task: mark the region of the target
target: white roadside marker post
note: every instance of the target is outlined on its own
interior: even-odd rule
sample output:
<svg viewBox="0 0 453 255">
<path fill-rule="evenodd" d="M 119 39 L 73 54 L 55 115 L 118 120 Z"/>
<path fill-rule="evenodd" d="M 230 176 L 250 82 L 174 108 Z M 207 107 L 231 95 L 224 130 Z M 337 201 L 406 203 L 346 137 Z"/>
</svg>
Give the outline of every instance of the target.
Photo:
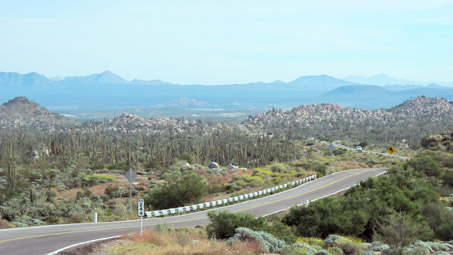
<svg viewBox="0 0 453 255">
<path fill-rule="evenodd" d="M 94 215 L 94 223 L 97 223 L 97 212 L 95 212 Z"/>
<path fill-rule="evenodd" d="M 145 199 L 141 198 L 139 200 L 138 198 L 137 209 L 137 213 L 140 218 L 140 236 L 142 236 L 143 232 L 143 217 L 145 213 L 144 204 L 144 200 Z"/>
</svg>

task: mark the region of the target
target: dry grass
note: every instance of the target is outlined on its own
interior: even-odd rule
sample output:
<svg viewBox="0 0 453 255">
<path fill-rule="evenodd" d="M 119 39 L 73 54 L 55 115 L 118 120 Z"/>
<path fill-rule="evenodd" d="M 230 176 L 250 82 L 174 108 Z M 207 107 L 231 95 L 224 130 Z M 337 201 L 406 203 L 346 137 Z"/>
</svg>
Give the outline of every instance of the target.
<svg viewBox="0 0 453 255">
<path fill-rule="evenodd" d="M 351 161 L 346 160 L 344 161 L 339 161 L 332 164 L 332 166 L 336 168 L 336 169 L 343 170 L 353 169 L 360 168 L 368 167 L 368 165 L 367 164 L 363 162 Z"/>
<path fill-rule="evenodd" d="M 105 189 L 109 186 L 115 186 L 121 187 L 125 189 L 129 189 L 129 183 L 123 175 L 119 174 L 109 174 L 106 176 L 112 176 L 115 180 L 112 182 L 104 183 L 100 183 L 91 187 L 86 187 L 95 195 L 104 195 Z M 57 196 L 67 198 L 74 198 L 78 192 L 83 190 L 83 188 L 76 188 L 58 192 Z M 139 175 L 134 182 L 134 186 L 139 186 L 148 187 L 150 182 L 147 175 Z"/>
<path fill-rule="evenodd" d="M 221 241 L 213 239 L 208 239 L 206 234 L 203 230 L 195 229 L 179 229 L 177 230 L 156 230 L 144 231 L 142 236 L 136 234 L 122 237 L 122 242 L 113 242 L 109 245 L 103 246 L 102 251 L 117 255 L 121 255 L 125 254 L 132 255 L 144 254 L 167 255 L 215 255 L 220 254 L 224 255 L 261 254 L 261 252 L 258 245 L 254 243 L 236 242 L 230 245 L 225 241 Z"/>
<path fill-rule="evenodd" d="M 0 229 L 4 229 L 11 228 L 13 227 L 8 223 L 8 221 L 1 219 L 0 220 Z"/>
</svg>

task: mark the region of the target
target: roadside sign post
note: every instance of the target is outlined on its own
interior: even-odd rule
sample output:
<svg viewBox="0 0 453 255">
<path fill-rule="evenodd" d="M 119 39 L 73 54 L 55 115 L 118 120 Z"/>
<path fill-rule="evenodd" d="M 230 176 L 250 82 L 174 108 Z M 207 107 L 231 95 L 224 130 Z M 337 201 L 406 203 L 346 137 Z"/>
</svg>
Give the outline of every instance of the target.
<svg viewBox="0 0 453 255">
<path fill-rule="evenodd" d="M 395 152 L 395 148 L 393 146 L 389 146 L 387 149 L 387 151 L 388 153 L 393 154 Z"/>
<path fill-rule="evenodd" d="M 138 199 L 137 208 L 137 214 L 140 218 L 140 234 L 142 237 L 143 231 L 143 222 L 142 220 L 145 213 L 144 204 L 144 200 L 145 199 L 142 198 Z"/>
<path fill-rule="evenodd" d="M 133 181 L 137 178 L 137 174 L 130 168 L 124 175 L 127 180 L 129 181 L 130 185 L 129 197 L 130 205 L 130 215 L 132 218 L 132 200 L 131 196 L 132 190 L 132 185 Z"/>
<path fill-rule="evenodd" d="M 392 155 L 395 151 L 395 148 L 393 146 L 389 146 L 387 149 L 387 152 Z M 390 168 L 393 162 L 393 157 L 391 157 Z"/>
</svg>

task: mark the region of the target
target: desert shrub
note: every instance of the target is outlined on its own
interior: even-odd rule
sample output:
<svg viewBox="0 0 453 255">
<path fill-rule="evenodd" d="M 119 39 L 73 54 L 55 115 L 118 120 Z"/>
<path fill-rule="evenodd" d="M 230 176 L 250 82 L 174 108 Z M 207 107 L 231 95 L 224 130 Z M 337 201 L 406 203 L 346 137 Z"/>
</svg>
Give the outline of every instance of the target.
<svg viewBox="0 0 453 255">
<path fill-rule="evenodd" d="M 453 218 L 453 212 L 449 211 L 445 206 L 439 203 L 430 203 L 423 205 L 421 214 L 424 216 L 428 224 L 433 231 L 436 237 L 441 240 L 449 240 L 453 239 L 453 224 L 451 219 Z"/>
<path fill-rule="evenodd" d="M 241 214 L 243 213 L 234 214 L 227 211 L 217 212 L 212 211 L 208 213 L 208 216 L 211 221 L 211 223 L 206 227 L 209 238 L 223 239 L 227 239 L 234 236 L 236 229 L 241 227 L 248 228 L 254 230 L 262 230 L 266 231 L 270 228 L 268 222 L 263 218 L 256 218 L 255 216 L 248 214 Z"/>
<path fill-rule="evenodd" d="M 130 210 L 128 210 L 127 206 L 123 203 L 117 200 L 112 211 L 114 213 L 112 213 L 114 220 L 119 220 L 127 218 L 130 214 Z"/>
<path fill-rule="evenodd" d="M 324 246 L 327 247 L 334 247 L 337 245 L 337 241 L 341 238 L 340 237 L 339 235 L 329 235 L 324 241 Z"/>
<path fill-rule="evenodd" d="M 268 233 L 261 231 L 254 231 L 248 228 L 239 227 L 235 231 L 235 235 L 228 240 L 233 241 L 237 240 L 249 242 L 251 241 L 257 243 L 260 247 L 262 251 L 266 253 L 271 252 L 280 252 L 284 250 L 286 246 L 285 242 L 276 238 L 272 235 Z"/>
<path fill-rule="evenodd" d="M 453 187 L 453 170 L 448 170 L 443 174 L 442 179 L 443 183 L 448 186 Z"/>
<path fill-rule="evenodd" d="M 2 219 L 0 219 L 0 229 L 12 228 L 11 224 L 7 221 Z"/>
<path fill-rule="evenodd" d="M 453 249 L 453 245 L 447 243 L 437 242 L 426 242 L 424 243 L 428 245 L 435 251 L 451 251 L 449 250 Z"/>
<path fill-rule="evenodd" d="M 12 221 L 14 222 L 11 222 L 12 225 L 16 227 L 28 227 L 28 225 L 24 223 L 20 222 Z"/>
<path fill-rule="evenodd" d="M 418 155 L 415 157 L 410 159 L 407 163 L 407 165 L 413 168 L 416 172 L 421 173 L 427 176 L 431 176 L 438 177 L 441 173 L 441 169 L 440 162 L 436 157 L 429 155 Z"/>
<path fill-rule="evenodd" d="M 318 173 L 319 177 L 326 175 L 327 167 L 326 165 L 318 162 L 316 162 L 311 165 L 310 169 Z"/>
<path fill-rule="evenodd" d="M 453 222 L 451 217 L 449 221 L 447 221 L 443 222 L 437 229 L 435 233 L 437 238 L 441 239 L 442 240 L 452 240 L 453 238 Z M 452 214 L 450 211 L 450 215 Z"/>
<path fill-rule="evenodd" d="M 328 248 L 328 253 L 334 255 L 343 255 L 345 254 L 341 248 L 337 247 L 332 247 Z"/>
<path fill-rule="evenodd" d="M 293 229 L 279 221 L 273 221 L 270 227 L 267 232 L 286 242 L 286 243 L 290 243 L 290 244 L 295 242 L 297 238 Z"/>
<path fill-rule="evenodd" d="M 410 244 L 407 248 L 410 250 L 414 250 L 423 252 L 423 254 L 433 254 L 434 252 L 434 251 L 430 246 L 429 244 L 422 241 L 417 241 L 412 244 Z"/>
<path fill-rule="evenodd" d="M 85 220 L 84 219 L 83 215 L 75 215 L 71 216 L 68 220 L 67 218 L 66 223 L 70 224 L 75 223 L 81 223 Z"/>
<path fill-rule="evenodd" d="M 155 209 L 164 209 L 177 207 L 189 203 L 197 203 L 207 192 L 207 186 L 206 182 L 201 175 L 190 171 L 177 171 L 165 177 L 166 182 L 151 190 L 148 193 L 145 197 L 145 203 Z"/>
<path fill-rule="evenodd" d="M 292 254 L 301 254 L 314 255 L 317 251 L 317 249 L 307 244 L 303 243 L 296 243 L 287 249 L 290 251 L 287 253 Z"/>
<path fill-rule="evenodd" d="M 128 197 L 129 195 L 129 190 L 121 187 L 115 186 L 109 186 L 104 190 L 104 194 L 108 196 L 110 199 L 115 198 Z M 132 190 L 132 194 L 133 196 L 138 194 L 138 192 L 133 186 Z"/>
<path fill-rule="evenodd" d="M 389 244 L 393 248 L 401 248 L 406 246 L 414 242 L 422 233 L 426 231 L 426 227 L 423 225 L 417 222 L 410 217 L 406 215 L 399 213 L 393 213 L 381 221 L 379 221 L 375 230 L 374 239 Z"/>
<path fill-rule="evenodd" d="M 376 253 L 372 251 L 362 251 L 362 253 L 361 251 L 359 255 L 376 255 Z"/>
<path fill-rule="evenodd" d="M 337 243 L 338 248 L 340 248 L 343 252 L 346 255 L 356 255 L 360 253 L 360 249 L 361 250 L 359 245 L 348 239 L 343 237 L 344 238 L 340 238 Z"/>
<path fill-rule="evenodd" d="M 297 243 L 302 243 L 307 244 L 313 246 L 323 246 L 324 244 L 324 240 L 320 238 L 312 237 L 300 237 L 297 239 Z"/>
<path fill-rule="evenodd" d="M 346 149 L 340 148 L 335 148 L 332 153 L 337 156 L 340 155 L 342 155 L 346 153 L 347 151 Z"/>
<path fill-rule="evenodd" d="M 370 249 L 375 252 L 382 252 L 382 251 L 390 249 L 390 246 L 389 245 L 379 241 L 374 241 L 376 242 L 372 242 L 371 245 Z"/>
</svg>

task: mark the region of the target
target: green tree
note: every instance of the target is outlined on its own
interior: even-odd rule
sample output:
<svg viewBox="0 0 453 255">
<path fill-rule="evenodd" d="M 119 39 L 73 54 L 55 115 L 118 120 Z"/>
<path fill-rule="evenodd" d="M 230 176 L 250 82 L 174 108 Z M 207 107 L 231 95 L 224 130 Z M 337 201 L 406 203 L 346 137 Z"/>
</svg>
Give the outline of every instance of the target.
<svg viewBox="0 0 453 255">
<path fill-rule="evenodd" d="M 150 191 L 145 197 L 146 203 L 155 209 L 167 209 L 182 206 L 188 203 L 197 203 L 207 192 L 207 185 L 205 180 L 199 174 L 188 171 L 177 171 L 165 176 L 165 182 Z"/>
</svg>

